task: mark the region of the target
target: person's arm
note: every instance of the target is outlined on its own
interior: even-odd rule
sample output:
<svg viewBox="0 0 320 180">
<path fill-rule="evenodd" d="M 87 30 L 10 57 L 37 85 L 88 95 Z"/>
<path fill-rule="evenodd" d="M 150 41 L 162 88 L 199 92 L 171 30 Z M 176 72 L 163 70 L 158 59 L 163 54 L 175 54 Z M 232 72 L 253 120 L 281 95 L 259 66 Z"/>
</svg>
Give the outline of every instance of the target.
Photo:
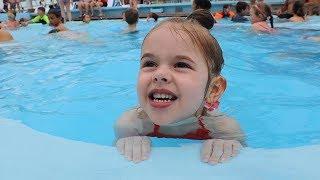
<svg viewBox="0 0 320 180">
<path fill-rule="evenodd" d="M 50 23 L 49 19 L 47 15 L 44 15 L 43 20 L 47 23 L 45 24 L 50 24 Z"/>
<path fill-rule="evenodd" d="M 246 146 L 244 133 L 242 132 L 238 123 L 234 120 L 222 114 L 218 114 L 211 117 L 207 117 L 205 123 L 206 121 L 207 128 L 211 131 L 211 135 L 212 139 L 205 140 L 202 147 L 201 152 L 201 160 L 206 163 L 213 164 L 222 163 L 236 156 L 239 152 L 242 147 Z"/>
<path fill-rule="evenodd" d="M 234 140 L 235 140 L 241 143 L 242 146 L 246 146 L 245 134 L 244 134 L 237 121 L 221 113 L 214 116 L 207 120 L 207 123 L 210 128 L 211 132 L 211 137 L 213 137 L 215 139 Z"/>
<path fill-rule="evenodd" d="M 40 16 L 37 16 L 30 21 L 32 23 L 38 23 L 40 20 Z"/>
<path fill-rule="evenodd" d="M 148 159 L 149 156 L 151 151 L 151 142 L 148 136 L 143 136 L 142 133 L 141 134 L 143 127 L 142 123 L 142 119 L 138 118 L 138 113 L 137 109 L 133 109 L 124 113 L 115 124 L 116 144 L 117 149 L 127 160 L 135 162 L 135 163 Z"/>
<path fill-rule="evenodd" d="M 117 139 L 133 136 L 139 136 L 142 131 L 142 120 L 138 118 L 137 111 L 136 109 L 132 109 L 122 114 L 122 115 L 117 121 L 114 127 L 115 129 L 115 134 Z"/>
</svg>

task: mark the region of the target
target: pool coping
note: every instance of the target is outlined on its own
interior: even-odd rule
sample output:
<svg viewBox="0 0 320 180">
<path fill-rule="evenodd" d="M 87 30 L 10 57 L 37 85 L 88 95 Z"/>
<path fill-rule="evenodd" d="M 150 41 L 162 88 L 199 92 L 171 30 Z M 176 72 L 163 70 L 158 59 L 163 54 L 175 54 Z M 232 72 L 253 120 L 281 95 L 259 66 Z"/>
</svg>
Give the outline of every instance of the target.
<svg viewBox="0 0 320 180">
<path fill-rule="evenodd" d="M 21 180 L 53 180 L 60 179 L 77 180 L 128 179 L 132 180 L 151 179 L 155 180 L 172 179 L 195 180 L 193 179 L 206 178 L 211 179 L 215 178 L 222 179 L 235 179 L 240 180 L 257 179 L 261 180 L 268 179 L 288 179 L 292 180 L 309 179 L 320 179 L 320 175 L 318 171 L 317 165 L 320 160 L 320 144 L 290 148 L 278 149 L 262 149 L 246 148 L 234 159 L 226 163 L 213 166 L 200 162 L 199 157 L 201 143 L 187 144 L 181 144 L 181 147 L 165 147 L 153 148 L 150 159 L 144 162 L 136 164 L 127 161 L 118 153 L 114 147 L 99 145 L 61 138 L 36 131 L 21 123 L 14 120 L 0 119 L 0 141 L 1 145 L 0 152 L 0 179 Z"/>
</svg>

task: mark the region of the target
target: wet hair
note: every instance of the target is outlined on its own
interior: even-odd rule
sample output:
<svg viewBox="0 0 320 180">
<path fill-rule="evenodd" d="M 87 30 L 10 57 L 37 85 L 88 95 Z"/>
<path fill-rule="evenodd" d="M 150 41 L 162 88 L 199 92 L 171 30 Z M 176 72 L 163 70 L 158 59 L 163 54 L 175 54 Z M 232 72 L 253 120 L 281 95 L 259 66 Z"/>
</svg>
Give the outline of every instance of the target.
<svg viewBox="0 0 320 180">
<path fill-rule="evenodd" d="M 150 13 L 150 18 L 152 18 L 156 21 L 157 21 L 159 16 L 155 13 Z"/>
<path fill-rule="evenodd" d="M 198 9 L 194 11 L 186 18 L 189 19 L 193 19 L 197 21 L 198 23 L 204 27 L 209 30 L 214 26 L 215 20 L 211 14 L 209 10 L 202 9 Z"/>
<path fill-rule="evenodd" d="M 212 6 L 210 1 L 208 0 L 194 0 L 193 3 L 195 7 L 195 10 L 200 9 L 204 9 L 208 10 L 211 9 L 211 5 Z"/>
<path fill-rule="evenodd" d="M 302 1 L 299 0 L 295 1 L 295 2 L 292 9 L 294 14 L 296 14 L 298 16 L 303 18 L 304 20 L 305 13 L 304 9 L 303 6 L 304 8 L 304 3 Z"/>
<path fill-rule="evenodd" d="M 222 51 L 220 46 L 216 39 L 212 36 L 208 30 L 197 22 L 196 20 L 192 19 L 173 18 L 169 18 L 169 19 L 162 21 L 153 28 L 146 36 L 143 42 L 144 44 L 145 39 L 153 32 L 160 28 L 164 26 L 168 26 L 170 30 L 179 34 L 185 34 L 192 40 L 193 44 L 200 52 L 204 57 L 207 63 L 209 71 L 209 76 L 214 75 L 220 75 L 224 62 L 223 56 L 222 55 Z"/>
<path fill-rule="evenodd" d="M 236 11 L 237 13 L 241 13 L 249 7 L 249 4 L 243 1 L 239 1 L 236 5 Z"/>
<path fill-rule="evenodd" d="M 125 19 L 125 21 L 130 25 L 132 25 L 137 23 L 139 18 L 139 14 L 137 10 L 132 8 L 127 9 L 124 13 Z"/>
<path fill-rule="evenodd" d="M 190 38 L 194 48 L 198 50 L 203 56 L 208 68 L 208 80 L 206 88 L 205 96 L 203 97 L 207 98 L 211 92 L 211 89 L 213 85 L 212 80 L 214 77 L 220 75 L 224 64 L 224 60 L 222 50 L 217 40 L 211 35 L 209 31 L 197 22 L 196 20 L 192 19 L 173 18 L 169 18 L 159 23 L 153 28 L 151 30 L 145 37 L 142 44 L 143 45 L 146 39 L 155 31 L 163 27 L 167 27 L 173 33 L 177 33 L 178 36 L 183 37 L 182 35 L 186 35 Z M 196 116 L 207 114 L 206 109 L 207 108 L 203 108 L 203 104 L 198 111 L 197 109 Z M 142 110 L 143 111 L 138 112 L 138 116 L 142 118 L 146 117 L 146 113 Z"/>
<path fill-rule="evenodd" d="M 49 15 L 50 14 L 54 14 L 57 18 L 61 18 L 61 13 L 60 9 L 50 9 L 47 14 Z"/>
<path fill-rule="evenodd" d="M 274 26 L 273 23 L 273 19 L 272 12 L 270 6 L 264 3 L 257 3 L 256 7 L 255 8 L 255 15 L 260 17 L 264 21 L 266 21 L 269 17 L 270 25 L 271 23 L 271 28 L 275 27 Z"/>
<path fill-rule="evenodd" d="M 38 10 L 39 12 L 39 10 L 45 12 L 45 8 L 43 7 L 39 7 Z"/>
</svg>

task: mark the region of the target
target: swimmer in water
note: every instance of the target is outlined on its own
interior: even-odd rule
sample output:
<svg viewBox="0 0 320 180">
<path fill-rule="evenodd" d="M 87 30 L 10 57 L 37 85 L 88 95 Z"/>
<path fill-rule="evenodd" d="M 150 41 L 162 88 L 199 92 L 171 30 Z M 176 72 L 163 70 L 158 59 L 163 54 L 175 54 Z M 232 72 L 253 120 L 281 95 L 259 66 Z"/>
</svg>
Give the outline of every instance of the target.
<svg viewBox="0 0 320 180">
<path fill-rule="evenodd" d="M 62 21 L 61 12 L 57 9 L 50 9 L 48 13 L 48 16 L 50 21 L 50 25 L 54 27 L 55 28 L 48 32 L 50 33 L 48 34 L 53 33 L 57 33 L 63 31 L 68 31 L 68 29 L 64 26 Z"/>
<path fill-rule="evenodd" d="M 209 31 L 193 19 L 172 18 L 161 22 L 152 29 L 146 36 L 142 44 L 140 64 L 140 69 L 138 78 L 137 91 L 139 102 L 139 107 L 130 110 L 124 113 L 115 124 L 116 140 L 116 146 L 119 152 L 125 156 L 129 161 L 138 162 L 148 159 L 151 151 L 151 141 L 149 137 L 170 138 L 179 138 L 203 140 L 203 144 L 200 155 L 200 158 L 204 163 L 215 164 L 224 162 L 237 155 L 242 146 L 246 146 L 245 137 L 238 123 L 233 119 L 218 111 L 219 101 L 226 88 L 226 79 L 220 74 L 224 63 L 222 51 L 216 39 L 211 35 Z"/>
</svg>

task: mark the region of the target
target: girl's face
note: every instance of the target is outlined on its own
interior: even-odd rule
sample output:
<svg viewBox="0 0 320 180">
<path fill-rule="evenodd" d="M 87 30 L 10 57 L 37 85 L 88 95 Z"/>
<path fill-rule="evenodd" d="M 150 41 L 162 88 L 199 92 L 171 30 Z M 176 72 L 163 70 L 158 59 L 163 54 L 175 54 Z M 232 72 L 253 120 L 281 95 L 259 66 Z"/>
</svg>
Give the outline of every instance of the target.
<svg viewBox="0 0 320 180">
<path fill-rule="evenodd" d="M 197 48 L 193 44 L 190 38 L 184 33 L 177 34 L 173 31 L 171 31 L 167 25 L 164 25 L 151 33 L 145 40 L 142 49 L 141 64 L 141 68 L 139 73 L 137 90 L 139 98 L 140 105 L 147 114 L 151 121 L 159 125 L 167 124 L 183 120 L 194 115 L 203 102 L 205 90 L 208 79 L 208 70 L 207 65 L 203 56 Z"/>
<path fill-rule="evenodd" d="M 61 21 L 60 17 L 58 17 L 54 14 L 50 13 L 49 15 L 48 13 L 49 22 L 50 20 L 50 25 L 54 26 L 54 27 L 58 26 L 61 22 Z"/>
</svg>

